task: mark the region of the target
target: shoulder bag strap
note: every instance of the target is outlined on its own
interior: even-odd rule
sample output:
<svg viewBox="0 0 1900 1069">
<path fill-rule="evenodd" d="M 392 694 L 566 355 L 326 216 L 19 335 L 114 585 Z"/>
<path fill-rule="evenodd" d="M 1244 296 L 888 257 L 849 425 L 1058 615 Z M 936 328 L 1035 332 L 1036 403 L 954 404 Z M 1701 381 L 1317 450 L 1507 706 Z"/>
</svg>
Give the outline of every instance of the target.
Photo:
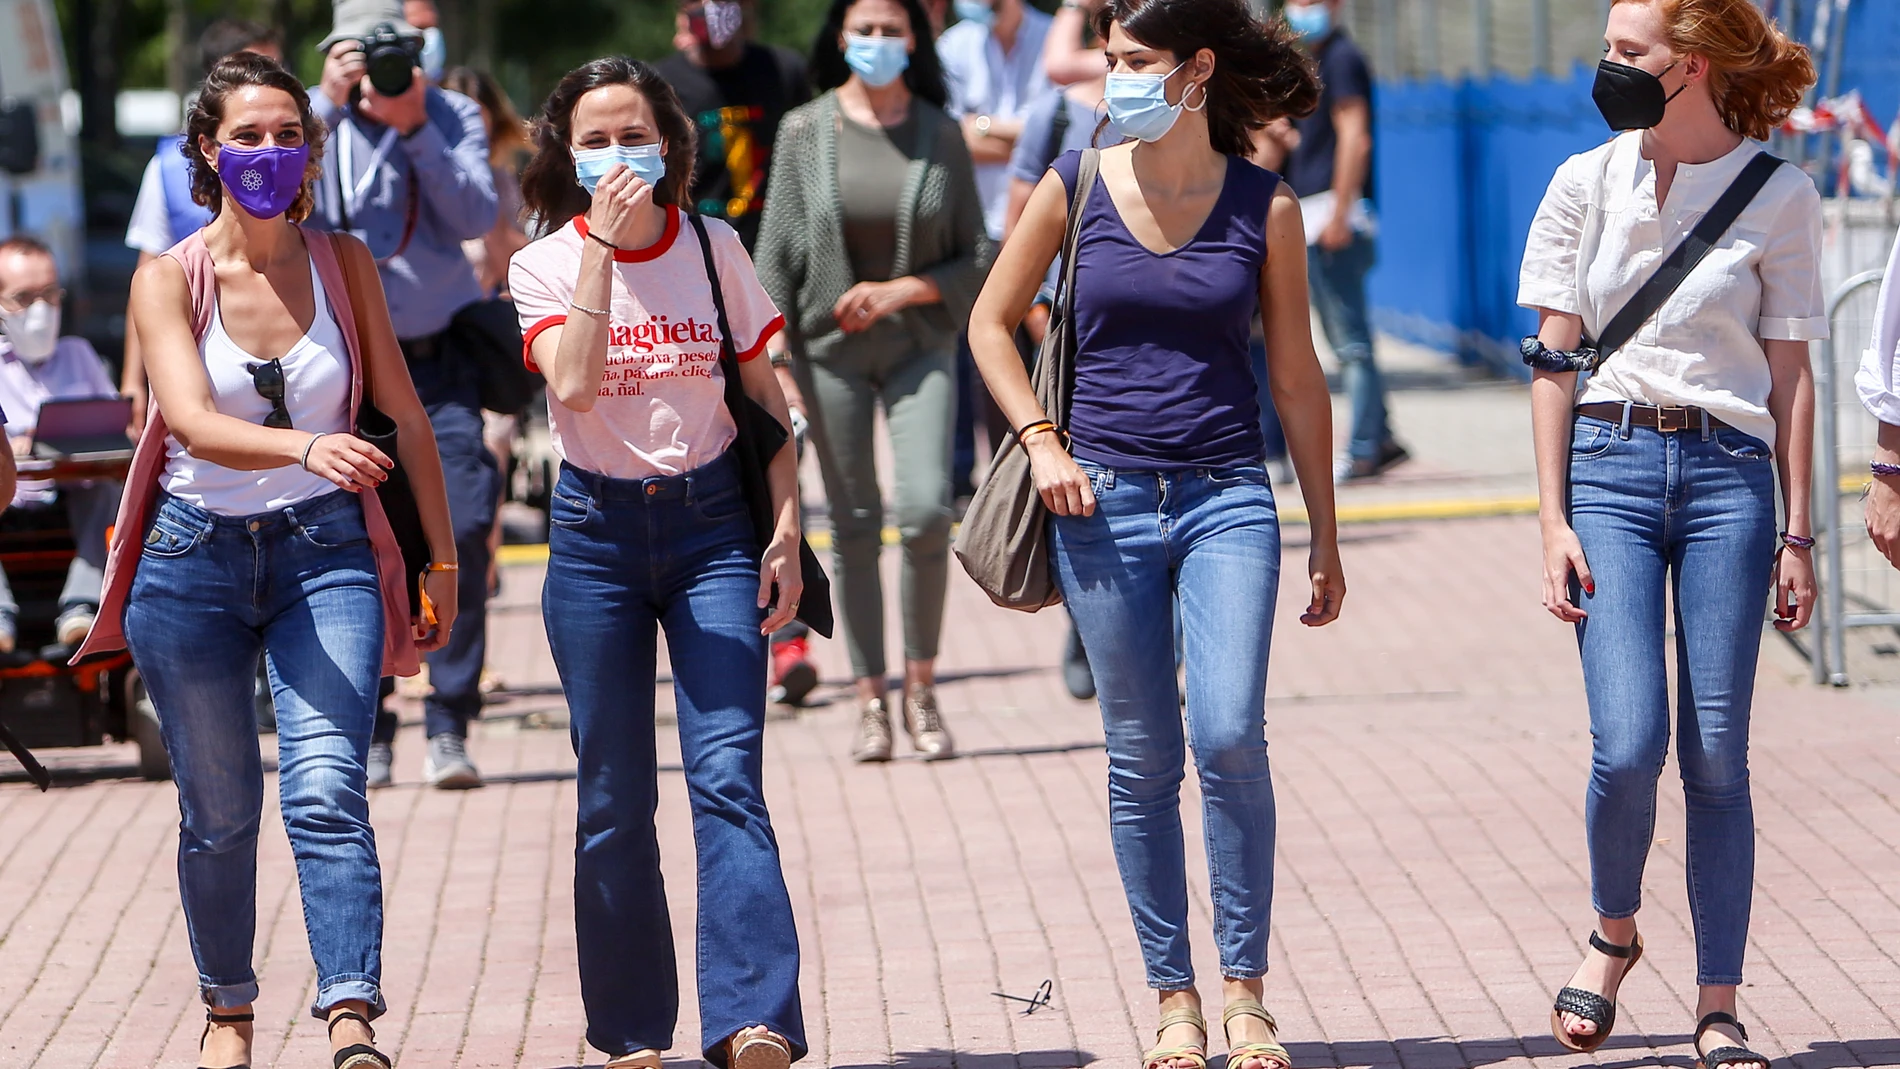
<svg viewBox="0 0 1900 1069">
<path fill-rule="evenodd" d="M 1083 150 L 1070 203 L 1062 248 L 1063 265 L 1053 303 L 1049 337 L 1037 366 L 1036 382 L 1038 397 L 1050 418 L 1066 429 L 1074 385 L 1074 363 L 1076 346 L 1072 308 L 1077 266 L 1077 250 L 1084 211 L 1098 178 L 1101 151 L 1091 147 Z"/>
<path fill-rule="evenodd" d="M 710 286 L 720 336 L 722 372 L 726 379 L 729 393 L 738 382 L 740 373 L 737 362 L 735 344 L 732 337 L 722 283 L 717 268 L 711 241 L 701 216 L 697 213 L 689 213 L 688 217 L 701 249 L 706 273 Z"/>
<path fill-rule="evenodd" d="M 362 297 L 364 291 L 345 249 L 341 233 L 329 232 L 321 235 L 330 242 L 330 252 L 336 261 L 345 285 L 345 297 L 350 311 L 351 325 L 356 337 L 356 359 L 358 363 L 358 376 L 361 382 L 360 402 L 374 405 L 372 361 L 368 352 L 369 334 L 364 326 L 365 302 Z M 307 236 L 314 232 L 305 230 Z"/>
<path fill-rule="evenodd" d="M 1753 158 L 1688 235 L 1670 254 L 1630 300 L 1605 326 L 1596 344 L 1596 367 L 1600 365 L 1631 339 L 1660 308 L 1734 223 L 1784 161 L 1764 150 Z"/>
</svg>

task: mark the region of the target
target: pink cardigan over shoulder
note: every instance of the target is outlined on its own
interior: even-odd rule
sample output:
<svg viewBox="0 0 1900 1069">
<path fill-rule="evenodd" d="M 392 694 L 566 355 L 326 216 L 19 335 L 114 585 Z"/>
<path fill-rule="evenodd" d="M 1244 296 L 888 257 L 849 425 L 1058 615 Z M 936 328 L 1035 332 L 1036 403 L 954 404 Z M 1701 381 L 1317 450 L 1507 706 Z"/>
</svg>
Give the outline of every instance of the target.
<svg viewBox="0 0 1900 1069">
<path fill-rule="evenodd" d="M 136 449 L 109 550 L 101 608 L 95 626 L 72 660 L 125 648 L 123 624 L 125 606 L 141 556 L 144 534 L 156 501 L 166 460 L 167 425 L 154 404 Z M 402 554 L 376 492 L 362 493 L 364 513 L 379 576 L 385 620 L 384 675 L 416 675 L 421 665 L 412 633 Z M 353 426 L 363 396 L 364 362 L 349 291 L 334 236 L 305 229 L 303 236 L 353 366 L 350 412 Z M 199 230 L 165 253 L 182 265 L 191 291 L 194 334 L 201 340 L 209 327 L 218 296 L 214 264 Z"/>
</svg>

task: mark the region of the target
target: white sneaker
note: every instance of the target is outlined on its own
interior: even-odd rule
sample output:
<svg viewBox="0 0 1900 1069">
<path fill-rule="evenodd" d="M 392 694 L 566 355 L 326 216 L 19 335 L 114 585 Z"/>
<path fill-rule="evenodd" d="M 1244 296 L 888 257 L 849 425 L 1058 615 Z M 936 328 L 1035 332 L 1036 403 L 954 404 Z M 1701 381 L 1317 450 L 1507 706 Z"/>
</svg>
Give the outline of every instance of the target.
<svg viewBox="0 0 1900 1069">
<path fill-rule="evenodd" d="M 445 733 L 428 739 L 424 770 L 425 779 L 432 787 L 445 790 L 461 790 L 483 787 L 481 775 L 467 755 L 464 737 L 450 733 Z"/>
</svg>

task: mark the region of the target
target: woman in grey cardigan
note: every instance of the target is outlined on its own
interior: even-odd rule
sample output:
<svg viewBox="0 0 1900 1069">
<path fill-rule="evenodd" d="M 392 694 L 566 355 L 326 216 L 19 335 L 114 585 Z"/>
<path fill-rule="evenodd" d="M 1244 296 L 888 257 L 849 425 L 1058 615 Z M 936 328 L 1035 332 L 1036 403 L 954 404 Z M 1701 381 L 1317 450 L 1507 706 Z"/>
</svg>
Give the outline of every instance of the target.
<svg viewBox="0 0 1900 1069">
<path fill-rule="evenodd" d="M 896 521 L 902 548 L 901 600 L 906 663 L 902 709 L 907 732 L 920 757 L 939 760 L 955 753 L 934 695 L 934 674 L 948 574 L 951 511 L 950 479 L 956 343 L 992 256 L 970 160 L 959 126 L 941 110 L 947 94 L 920 0 L 835 0 L 813 49 L 812 77 L 824 96 L 787 114 L 779 132 L 757 252 L 758 276 L 788 322 L 772 349 L 775 364 L 789 360 L 807 411 L 830 505 L 836 583 L 862 709 L 854 760 L 883 762 L 892 756 L 892 726 L 887 704 L 883 597 L 878 562 L 884 518 L 872 442 L 875 409 L 883 403 L 895 460 Z"/>
</svg>

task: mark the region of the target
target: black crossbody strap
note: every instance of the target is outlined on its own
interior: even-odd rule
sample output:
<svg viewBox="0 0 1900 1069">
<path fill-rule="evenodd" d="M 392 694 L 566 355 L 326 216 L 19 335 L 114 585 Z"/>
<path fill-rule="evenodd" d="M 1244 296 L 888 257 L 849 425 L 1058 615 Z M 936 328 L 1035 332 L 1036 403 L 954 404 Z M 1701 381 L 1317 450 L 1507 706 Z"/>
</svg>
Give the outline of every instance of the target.
<svg viewBox="0 0 1900 1069">
<path fill-rule="evenodd" d="M 1629 341 L 1660 308 L 1739 217 L 1784 161 L 1766 151 L 1757 153 L 1682 242 L 1676 247 L 1631 299 L 1605 326 L 1595 344 L 1598 366 Z"/>
<path fill-rule="evenodd" d="M 701 216 L 692 212 L 688 217 L 695 232 L 700 246 L 715 308 L 718 328 L 721 336 L 721 365 L 729 383 L 737 383 L 739 374 L 735 346 L 732 337 L 722 283 L 718 272 L 710 239 Z"/>
</svg>

